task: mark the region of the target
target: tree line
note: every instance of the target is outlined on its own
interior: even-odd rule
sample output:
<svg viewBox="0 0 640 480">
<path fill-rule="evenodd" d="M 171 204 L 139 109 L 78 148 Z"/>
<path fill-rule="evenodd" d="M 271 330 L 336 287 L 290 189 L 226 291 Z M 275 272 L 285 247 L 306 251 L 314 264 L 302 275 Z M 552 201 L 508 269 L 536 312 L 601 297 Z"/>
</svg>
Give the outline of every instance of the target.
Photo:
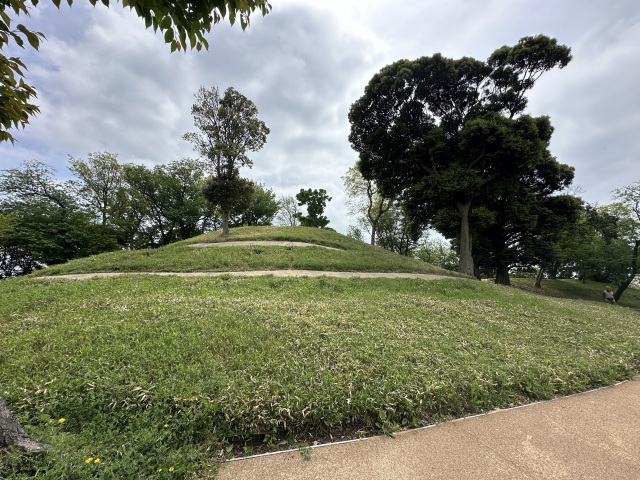
<svg viewBox="0 0 640 480">
<path fill-rule="evenodd" d="M 28 273 L 42 266 L 60 263 L 73 259 L 115 250 L 155 248 L 208 232 L 222 229 L 223 219 L 221 209 L 205 197 L 211 182 L 205 161 L 187 158 L 150 168 L 140 164 L 120 163 L 115 153 L 89 153 L 87 159 L 69 157 L 69 169 L 75 178 L 63 182 L 57 181 L 55 170 L 40 161 L 27 161 L 19 168 L 0 171 L 0 278 Z M 275 192 L 263 184 L 247 181 L 250 188 L 249 201 L 242 210 L 233 210 L 227 220 L 229 227 L 273 225 L 327 226 L 328 220 L 321 215 L 327 200 L 326 192 L 302 188 L 298 196 L 276 196 Z M 307 215 L 300 209 L 310 201 Z M 320 210 L 312 203 L 320 197 Z"/>
</svg>

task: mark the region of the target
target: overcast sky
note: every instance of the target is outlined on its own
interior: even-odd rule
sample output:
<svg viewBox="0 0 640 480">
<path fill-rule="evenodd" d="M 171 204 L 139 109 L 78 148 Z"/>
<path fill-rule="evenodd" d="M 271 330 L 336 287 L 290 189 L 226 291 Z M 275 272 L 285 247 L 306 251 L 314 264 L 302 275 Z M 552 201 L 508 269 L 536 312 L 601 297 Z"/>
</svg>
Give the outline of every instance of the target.
<svg viewBox="0 0 640 480">
<path fill-rule="evenodd" d="M 171 54 L 161 35 L 145 29 L 143 20 L 114 1 L 110 9 L 77 0 L 71 9 L 64 5 L 59 10 L 45 0 L 22 22 L 48 37 L 39 51 L 14 49 L 4 53 L 21 56 L 29 68 L 27 80 L 37 88 L 41 112 L 24 131 L 12 131 L 18 142 L 0 144 L 0 168 L 18 167 L 23 160 L 36 159 L 55 167 L 60 178 L 68 178 L 67 155 L 86 159 L 88 152 L 116 152 L 121 163 L 161 164 L 187 157 L 197 157 L 190 144 L 182 139 L 183 133 L 194 130 L 190 109 L 199 86 L 218 87 L 222 93 L 230 85 L 253 101 L 271 132 L 262 151 L 251 155 L 255 166 L 242 174 L 269 186 L 279 195 L 293 195 L 303 188 L 325 188 L 333 198 L 326 211 L 331 226 L 344 234 L 354 220 L 347 217 L 346 199 L 341 177 L 358 158 L 347 141 L 350 128 L 347 116 L 350 105 L 362 95 L 366 84 L 381 68 L 400 59 L 413 59 L 438 53 L 451 58 L 468 56 L 483 60 L 502 45 L 514 45 L 521 37 L 545 34 L 572 48 L 573 60 L 565 69 L 547 72 L 529 94 L 528 114 L 549 116 L 555 128 L 550 151 L 560 161 L 576 168 L 575 184 L 583 189 L 582 197 L 589 203 L 610 204 L 612 190 L 640 180 L 640 8 L 638 0 L 327 0 L 272 0 L 273 11 L 265 17 L 252 16 L 250 28 L 243 32 L 239 25 L 218 24 L 209 36 L 210 51 Z"/>
</svg>

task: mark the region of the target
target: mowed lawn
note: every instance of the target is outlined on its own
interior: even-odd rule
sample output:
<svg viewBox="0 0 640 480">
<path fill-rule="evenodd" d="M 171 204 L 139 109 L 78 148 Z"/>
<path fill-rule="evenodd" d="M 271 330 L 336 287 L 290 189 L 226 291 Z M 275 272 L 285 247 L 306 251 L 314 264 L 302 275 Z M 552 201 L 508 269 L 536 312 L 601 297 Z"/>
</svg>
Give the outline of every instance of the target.
<svg viewBox="0 0 640 480">
<path fill-rule="evenodd" d="M 188 278 L 139 275 L 81 281 L 23 278 L 0 282 L 0 320 L 10 322 L 0 330 L 0 382 L 2 395 L 29 433 L 55 448 L 40 456 L 0 454 L 0 478 L 84 479 L 89 478 L 214 478 L 217 460 L 223 455 L 299 446 L 317 439 L 337 439 L 369 432 L 392 432 L 400 428 L 423 425 L 488 409 L 521 404 L 612 383 L 640 372 L 640 317 L 638 310 L 593 302 L 535 295 L 513 288 L 459 278 L 432 281 L 379 279 L 194 277 Z"/>
</svg>

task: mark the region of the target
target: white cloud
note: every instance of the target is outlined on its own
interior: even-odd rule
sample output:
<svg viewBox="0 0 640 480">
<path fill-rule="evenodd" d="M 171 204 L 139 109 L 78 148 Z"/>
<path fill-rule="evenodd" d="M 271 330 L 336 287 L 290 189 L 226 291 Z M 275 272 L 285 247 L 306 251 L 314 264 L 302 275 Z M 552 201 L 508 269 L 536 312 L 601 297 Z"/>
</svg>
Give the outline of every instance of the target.
<svg viewBox="0 0 640 480">
<path fill-rule="evenodd" d="M 67 154 L 83 158 L 90 152 L 107 150 L 118 154 L 122 162 L 162 163 L 196 154 L 181 135 L 194 129 L 190 111 L 198 86 L 226 88 L 232 86 L 252 100 L 271 131 L 264 149 L 252 156 L 256 166 L 245 175 L 263 182 L 279 194 L 294 194 L 302 188 L 325 188 L 333 198 L 326 211 L 333 227 L 345 233 L 349 223 L 341 177 L 357 158 L 348 143 L 349 126 L 347 115 L 350 106 L 362 93 L 370 77 L 392 61 L 440 53 L 450 57 L 471 56 L 483 60 L 495 49 L 527 35 L 546 34 L 573 48 L 574 60 L 566 69 L 545 74 L 530 94 L 529 113 L 550 116 L 555 129 L 551 149 L 560 161 L 576 166 L 576 182 L 586 190 L 584 197 L 589 202 L 609 203 L 611 190 L 639 179 L 636 154 L 639 149 L 640 59 L 640 6 L 636 0 L 604 1 L 453 0 L 449 1 L 365 0 L 309 2 L 302 0 L 279 0 L 266 18 L 254 17 L 247 31 L 221 23 L 212 30 L 210 52 L 170 53 L 161 36 L 148 29 L 134 13 L 115 4 L 109 9 L 77 3 L 59 10 L 42 1 L 25 24 L 48 36 L 39 53 L 29 49 L 18 51 L 29 67 L 28 80 L 38 87 L 41 113 L 24 132 L 15 132 L 17 146 L 0 145 L 0 163 L 14 167 L 22 160 L 35 158 L 50 163 L 64 173 Z"/>
</svg>

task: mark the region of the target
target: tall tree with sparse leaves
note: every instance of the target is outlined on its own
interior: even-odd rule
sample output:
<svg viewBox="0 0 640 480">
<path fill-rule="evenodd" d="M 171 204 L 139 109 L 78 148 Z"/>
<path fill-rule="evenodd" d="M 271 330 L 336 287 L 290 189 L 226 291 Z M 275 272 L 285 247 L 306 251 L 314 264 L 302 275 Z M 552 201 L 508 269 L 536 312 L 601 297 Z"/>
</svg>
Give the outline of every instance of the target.
<svg viewBox="0 0 640 480">
<path fill-rule="evenodd" d="M 640 262 L 639 258 L 640 246 L 640 181 L 619 189 L 614 190 L 614 198 L 619 202 L 608 207 L 608 211 L 619 218 L 618 225 L 618 230 L 620 239 L 627 243 L 629 252 L 627 259 L 625 271 L 625 277 L 622 281 L 618 282 L 618 288 L 613 296 L 617 302 L 624 292 L 633 282 L 640 271 Z"/>
<path fill-rule="evenodd" d="M 221 97 L 217 87 L 209 89 L 201 87 L 195 96 L 196 100 L 191 111 L 198 132 L 187 132 L 182 138 L 193 143 L 195 150 L 207 160 L 212 176 L 205 188 L 205 197 L 221 209 L 223 236 L 228 234 L 230 213 L 240 213 L 246 209 L 253 199 L 252 184 L 239 176 L 239 167 L 251 167 L 253 163 L 246 153 L 258 151 L 263 147 L 270 132 L 263 121 L 258 118 L 258 109 L 252 101 L 230 86 Z"/>
<path fill-rule="evenodd" d="M 294 196 L 290 195 L 282 195 L 278 200 L 280 207 L 277 213 L 276 220 L 277 224 L 283 226 L 291 226 L 293 227 L 298 226 L 298 214 L 300 214 L 298 202 Z"/>
<path fill-rule="evenodd" d="M 349 168 L 346 174 L 342 178 L 346 192 L 349 197 L 347 204 L 349 207 L 349 214 L 353 215 L 357 215 L 358 223 L 368 229 L 370 234 L 370 244 L 375 246 L 377 229 L 381 218 L 392 206 L 395 199 L 383 196 L 374 181 L 370 179 L 365 179 L 360 172 L 357 165 Z"/>
</svg>

